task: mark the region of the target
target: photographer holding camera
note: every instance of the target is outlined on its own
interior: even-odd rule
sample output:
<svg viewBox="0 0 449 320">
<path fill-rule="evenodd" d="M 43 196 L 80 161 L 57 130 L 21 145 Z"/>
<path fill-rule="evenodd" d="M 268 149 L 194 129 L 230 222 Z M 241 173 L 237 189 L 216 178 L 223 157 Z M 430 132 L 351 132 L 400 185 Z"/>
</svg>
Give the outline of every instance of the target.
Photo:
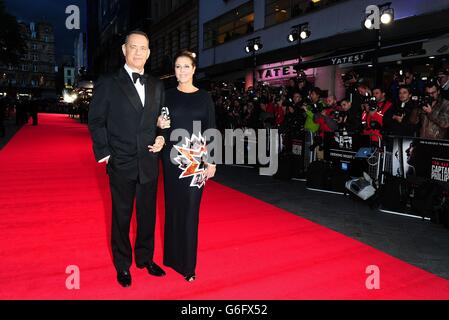
<svg viewBox="0 0 449 320">
<path fill-rule="evenodd" d="M 386 99 L 386 94 L 384 89 L 380 87 L 373 88 L 373 97 L 370 98 L 366 106 L 366 110 L 362 117 L 362 121 L 364 124 L 364 129 L 363 134 L 370 136 L 371 141 L 376 142 L 382 140 L 381 129 L 383 125 L 383 119 L 385 112 L 392 107 L 392 103 Z"/>
<path fill-rule="evenodd" d="M 361 107 L 354 107 L 353 103 L 347 98 L 345 98 L 340 101 L 340 106 L 341 106 L 340 110 L 336 116 L 337 121 L 339 129 L 354 133 L 360 132 L 363 129 L 362 124 L 362 114 Z"/>
<path fill-rule="evenodd" d="M 371 91 L 373 92 L 373 96 L 376 100 L 378 105 L 377 112 L 383 116 L 392 106 L 392 102 L 386 99 L 386 91 L 381 87 L 376 87 Z"/>
<path fill-rule="evenodd" d="M 391 108 L 386 111 L 383 118 L 383 135 L 414 136 L 416 136 L 417 128 L 418 109 L 416 103 L 412 99 L 412 93 L 410 87 L 406 86 L 401 86 L 399 90 L 399 102 L 394 104 Z"/>
<path fill-rule="evenodd" d="M 426 90 L 426 95 L 420 104 L 421 110 L 419 119 L 421 123 L 420 136 L 421 138 L 432 139 L 448 139 L 449 117 L 449 101 L 444 99 L 441 95 L 439 86 L 434 82 L 430 82 L 426 85 L 425 92 Z"/>
<path fill-rule="evenodd" d="M 304 110 L 306 116 L 305 125 L 304 124 L 305 129 L 313 133 L 317 132 L 319 128 L 319 124 L 314 121 L 314 114 L 320 113 L 324 109 L 324 105 L 320 99 L 321 97 L 321 88 L 315 87 L 310 90 L 309 97 L 309 102 L 302 105 L 302 109 Z"/>
<path fill-rule="evenodd" d="M 422 96 L 424 92 L 424 88 L 425 84 L 420 78 L 419 74 L 415 73 L 415 74 L 410 70 L 403 71 L 401 70 L 394 75 L 393 81 L 391 86 L 391 90 L 392 96 L 397 100 L 394 100 L 395 104 L 400 102 L 398 99 L 399 95 L 399 91 L 401 87 L 406 86 L 410 89 L 410 93 L 414 96 Z"/>
</svg>

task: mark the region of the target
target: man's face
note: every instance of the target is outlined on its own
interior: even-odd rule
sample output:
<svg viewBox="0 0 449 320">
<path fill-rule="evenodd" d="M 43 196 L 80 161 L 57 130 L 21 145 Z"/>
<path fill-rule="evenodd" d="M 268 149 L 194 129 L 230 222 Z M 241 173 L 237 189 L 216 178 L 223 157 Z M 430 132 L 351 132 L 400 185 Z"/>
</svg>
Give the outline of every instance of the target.
<svg viewBox="0 0 449 320">
<path fill-rule="evenodd" d="M 435 86 L 433 86 L 429 88 L 426 88 L 426 94 L 431 97 L 432 97 L 434 101 L 438 100 L 439 91 L 438 90 Z"/>
<path fill-rule="evenodd" d="M 406 161 L 409 165 L 413 165 L 414 164 L 415 156 L 414 152 L 415 148 L 413 143 L 411 143 L 409 147 L 405 150 L 406 156 Z"/>
<path fill-rule="evenodd" d="M 341 106 L 343 111 L 348 111 L 351 107 L 351 103 L 347 101 L 342 101 Z"/>
<path fill-rule="evenodd" d="M 438 82 L 440 86 L 444 86 L 449 80 L 449 75 L 446 75 L 442 74 L 438 76 Z"/>
<path fill-rule="evenodd" d="M 123 44 L 122 49 L 123 53 L 125 57 L 126 63 L 130 68 L 135 69 L 139 71 L 143 70 L 146 62 L 150 55 L 149 43 L 146 37 L 142 35 L 138 34 L 133 34 L 128 37 L 127 43 Z"/>
<path fill-rule="evenodd" d="M 365 87 L 359 87 L 357 88 L 360 95 L 365 96 L 366 96 L 367 90 Z"/>
<path fill-rule="evenodd" d="M 405 74 L 405 83 L 406 85 L 410 85 L 413 81 L 413 75 L 411 73 L 407 72 Z"/>
<path fill-rule="evenodd" d="M 401 102 L 408 102 L 410 99 L 411 95 L 409 91 L 407 89 L 401 88 L 399 92 L 399 98 Z"/>
<path fill-rule="evenodd" d="M 330 96 L 326 98 L 326 104 L 332 106 L 336 104 L 336 98 L 334 96 Z"/>
<path fill-rule="evenodd" d="M 373 95 L 376 99 L 376 101 L 381 102 L 379 101 L 383 101 L 385 97 L 385 93 L 383 93 L 380 89 L 377 89 L 373 90 Z"/>
<path fill-rule="evenodd" d="M 310 93 L 310 99 L 313 100 L 311 101 L 315 103 L 316 102 L 319 100 L 319 96 L 313 91 Z"/>
<path fill-rule="evenodd" d="M 301 99 L 301 98 L 300 94 L 296 93 L 293 95 L 293 101 L 294 103 L 298 103 Z"/>
</svg>

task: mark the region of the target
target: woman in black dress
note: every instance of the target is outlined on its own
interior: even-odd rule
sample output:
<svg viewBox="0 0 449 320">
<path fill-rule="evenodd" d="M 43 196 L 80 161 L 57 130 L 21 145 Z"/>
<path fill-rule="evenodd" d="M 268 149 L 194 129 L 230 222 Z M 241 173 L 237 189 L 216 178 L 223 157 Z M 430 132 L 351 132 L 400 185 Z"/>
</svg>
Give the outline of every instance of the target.
<svg viewBox="0 0 449 320">
<path fill-rule="evenodd" d="M 208 92 L 200 90 L 193 85 L 193 77 L 196 66 L 195 54 L 185 51 L 178 54 L 175 58 L 175 72 L 178 82 L 177 88 L 166 91 L 165 112 L 165 118 L 170 120 L 159 120 L 159 126 L 163 129 L 169 128 L 166 134 L 173 137 L 167 140 L 162 156 L 164 172 L 165 200 L 165 213 L 166 211 L 164 238 L 164 264 L 172 268 L 183 276 L 189 282 L 194 281 L 197 256 L 199 210 L 204 185 L 206 180 L 213 177 L 216 169 L 214 164 L 208 163 L 208 156 L 206 144 L 205 130 L 215 128 L 215 110 L 213 102 Z"/>
</svg>

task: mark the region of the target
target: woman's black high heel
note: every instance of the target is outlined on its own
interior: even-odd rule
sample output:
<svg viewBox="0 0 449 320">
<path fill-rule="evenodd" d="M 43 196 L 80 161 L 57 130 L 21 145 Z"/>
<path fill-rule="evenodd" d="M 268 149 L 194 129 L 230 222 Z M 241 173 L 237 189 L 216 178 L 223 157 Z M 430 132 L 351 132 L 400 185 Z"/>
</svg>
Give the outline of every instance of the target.
<svg viewBox="0 0 449 320">
<path fill-rule="evenodd" d="M 186 281 L 191 282 L 195 281 L 196 280 L 196 276 L 194 273 L 193 275 L 185 276 L 184 277 Z"/>
</svg>

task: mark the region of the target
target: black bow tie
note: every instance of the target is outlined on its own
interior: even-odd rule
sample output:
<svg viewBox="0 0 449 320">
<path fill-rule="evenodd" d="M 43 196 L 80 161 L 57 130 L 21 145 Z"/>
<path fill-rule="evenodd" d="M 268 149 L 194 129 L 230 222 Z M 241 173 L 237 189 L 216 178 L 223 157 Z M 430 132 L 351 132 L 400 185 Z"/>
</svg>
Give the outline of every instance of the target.
<svg viewBox="0 0 449 320">
<path fill-rule="evenodd" d="M 140 83 L 143 85 L 145 85 L 147 81 L 147 75 L 144 74 L 142 75 L 138 73 L 134 72 L 132 74 L 133 82 L 136 83 L 138 79 L 140 79 Z"/>
</svg>

